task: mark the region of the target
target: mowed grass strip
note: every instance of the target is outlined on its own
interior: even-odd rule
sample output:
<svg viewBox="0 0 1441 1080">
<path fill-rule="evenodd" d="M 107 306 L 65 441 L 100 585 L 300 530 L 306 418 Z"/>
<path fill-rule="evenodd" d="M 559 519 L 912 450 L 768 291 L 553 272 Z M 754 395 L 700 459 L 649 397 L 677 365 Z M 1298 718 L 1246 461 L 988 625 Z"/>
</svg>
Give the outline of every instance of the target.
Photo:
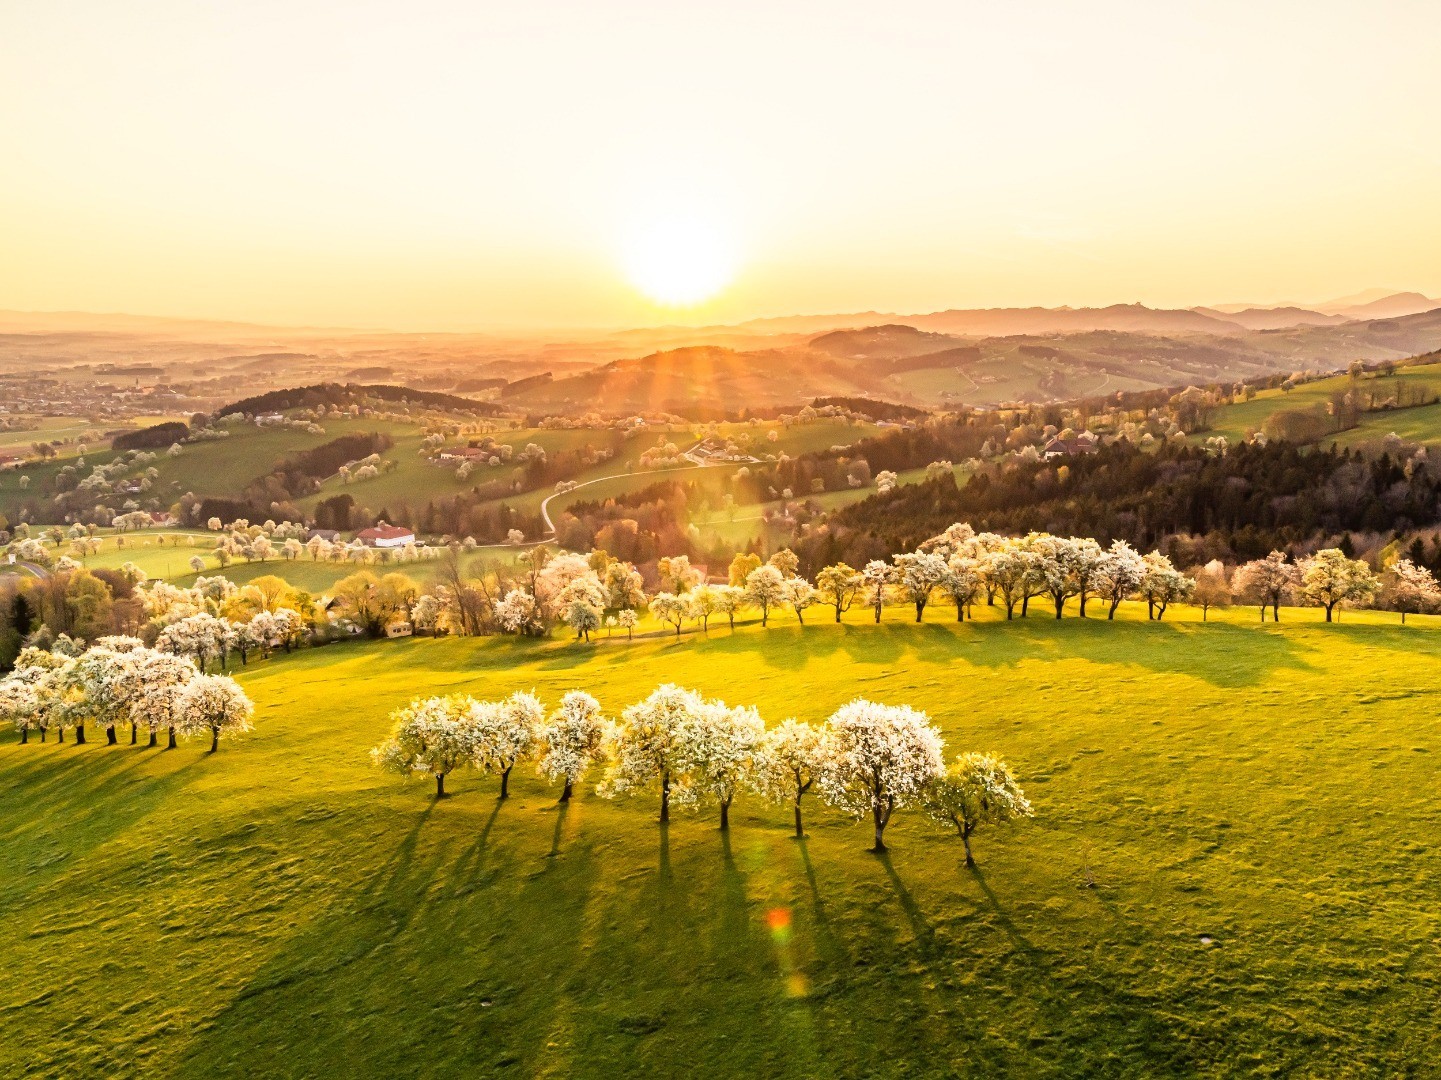
<svg viewBox="0 0 1441 1080">
<path fill-rule="evenodd" d="M 692 635 L 598 642 L 428 639 L 324 647 L 244 668 L 239 677 L 257 704 L 256 732 L 210 756 L 198 742 L 177 751 L 0 743 L 1 1074 L 51 1076 L 736 1076 L 1417 1075 L 1435 1060 L 1438 965 L 1437 730 L 1441 633 L 1357 613 L 1330 627 L 1288 610 L 1279 628 L 1237 609 L 1207 623 L 1031 619 L 957 626 L 941 611 L 919 628 L 893 609 L 879 628 L 861 611 L 840 627 L 822 617 Z M 1035 820 L 977 834 L 978 871 L 963 869 L 960 842 L 911 811 L 897 813 L 886 860 L 867 853 L 868 831 L 812 803 L 806 842 L 792 840 L 788 812 L 739 797 L 726 838 L 709 811 L 657 827 L 655 798 L 605 802 L 586 789 L 567 809 L 529 772 L 500 804 L 494 778 L 455 774 L 449 798 L 371 770 L 366 752 L 388 732 L 387 712 L 418 693 L 538 691 L 548 703 L 581 686 L 616 711 L 665 681 L 814 722 L 856 695 L 928 709 L 955 751 L 996 750 L 1011 763 L 1037 810 Z"/>
</svg>

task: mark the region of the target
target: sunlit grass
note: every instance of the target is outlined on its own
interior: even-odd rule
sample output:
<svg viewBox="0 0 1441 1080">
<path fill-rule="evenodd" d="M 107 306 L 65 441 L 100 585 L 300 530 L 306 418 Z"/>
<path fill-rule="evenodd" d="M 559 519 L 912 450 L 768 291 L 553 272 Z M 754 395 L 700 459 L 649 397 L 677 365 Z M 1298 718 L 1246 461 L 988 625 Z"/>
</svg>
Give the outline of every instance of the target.
<svg viewBox="0 0 1441 1080">
<path fill-rule="evenodd" d="M 919 628 L 897 607 L 878 628 L 860 611 L 838 628 L 816 609 L 807 623 L 601 641 L 417 640 L 322 647 L 240 671 L 257 704 L 256 733 L 208 757 L 198 743 L 172 752 L 0 742 L 0 957 L 7 1036 L 0 1042 L 0 1074 L 235 1076 L 277 1075 L 758 1076 L 1416 1074 L 1434 1054 L 1436 757 L 1441 638 L 1432 619 L 1403 629 L 1383 613 L 1351 613 L 1329 628 L 1310 610 L 1261 627 L 1250 609 L 1155 624 L 1130 607 L 1119 621 L 1038 618 L 960 626 L 940 607 Z M 978 873 L 962 869 L 958 842 L 909 811 L 897 814 L 889 861 L 866 853 L 867 832 L 813 805 L 807 842 L 790 839 L 788 812 L 741 798 L 727 840 L 707 812 L 658 829 L 652 797 L 608 804 L 587 791 L 563 813 L 552 789 L 527 774 L 500 805 L 494 781 L 469 772 L 452 778 L 450 799 L 370 770 L 365 751 L 387 731 L 386 713 L 414 694 L 458 690 L 486 696 L 533 688 L 549 701 L 579 685 L 616 710 L 667 679 L 758 708 L 771 723 L 791 715 L 818 721 L 855 694 L 927 708 L 955 750 L 991 748 L 1010 761 L 1039 812 L 1035 821 L 977 835 Z"/>
</svg>

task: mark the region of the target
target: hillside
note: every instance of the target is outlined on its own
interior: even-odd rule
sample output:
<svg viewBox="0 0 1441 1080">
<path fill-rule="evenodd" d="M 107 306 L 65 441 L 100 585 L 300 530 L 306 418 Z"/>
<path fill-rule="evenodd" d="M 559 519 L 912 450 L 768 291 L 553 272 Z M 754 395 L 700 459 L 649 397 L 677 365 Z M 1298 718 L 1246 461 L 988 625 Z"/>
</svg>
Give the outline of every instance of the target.
<svg viewBox="0 0 1441 1080">
<path fill-rule="evenodd" d="M 544 411 L 568 414 L 602 411 L 608 414 L 664 411 L 677 412 L 710 411 L 737 412 L 747 409 L 801 404 L 812 397 L 861 394 L 879 385 L 834 360 L 803 348 L 742 351 L 712 346 L 697 346 L 654 353 L 637 359 L 618 361 L 567 379 L 558 379 L 507 399 L 507 403 L 533 412 Z"/>
<path fill-rule="evenodd" d="M 1244 308 L 1240 310 L 1226 312 L 1202 307 L 1193 309 L 1199 313 L 1215 318 L 1235 323 L 1249 330 L 1271 330 L 1306 325 L 1335 325 L 1348 321 L 1343 315 L 1329 315 L 1296 306 L 1284 306 L 1272 308 Z"/>
<path fill-rule="evenodd" d="M 1022 334 L 1062 334 L 1106 330 L 1152 334 L 1233 332 L 1239 326 L 1224 317 L 1213 317 L 1189 310 L 1157 310 L 1138 304 L 1118 304 L 1103 308 L 1009 308 L 945 311 L 910 317 L 902 321 L 921 329 L 970 336 L 1008 336 Z"/>
<path fill-rule="evenodd" d="M 562 641 L 416 640 L 304 651 L 238 672 L 257 705 L 256 732 L 208 756 L 194 743 L 173 752 L 0 741 L 0 819 L 10 871 L 0 882 L 0 958 L 13 978 L 0 991 L 11 1037 L 0 1042 L 0 1074 L 44 1077 L 158 1075 L 662 1076 L 1232 1076 L 1267 1064 L 1286 1075 L 1403 1075 L 1434 1053 L 1436 828 L 1432 700 L 1441 690 L 1441 638 L 1431 626 L 1401 628 L 1364 613 L 1328 628 L 1289 612 L 1277 631 L 1238 611 L 1207 624 L 1081 621 L 911 625 L 897 612 L 882 625 L 745 627 L 672 643 L 665 635 L 580 649 Z M 989 748 L 1007 757 L 1037 809 L 1033 822 L 978 832 L 976 871 L 962 868 L 959 841 L 907 809 L 896 813 L 888 859 L 868 854 L 866 830 L 807 800 L 808 840 L 790 838 L 788 811 L 739 797 L 726 839 L 709 812 L 657 828 L 652 796 L 610 804 L 586 790 L 562 813 L 554 789 L 518 769 L 509 802 L 495 801 L 496 780 L 458 772 L 446 799 L 371 769 L 366 753 L 387 731 L 386 713 L 416 693 L 457 690 L 489 697 L 532 687 L 548 702 L 581 685 L 615 711 L 666 679 L 759 708 L 765 720 L 820 719 L 856 693 L 928 709 L 954 750 Z M 1405 688 L 1334 673 L 1385 671 L 1409 657 Z"/>
</svg>

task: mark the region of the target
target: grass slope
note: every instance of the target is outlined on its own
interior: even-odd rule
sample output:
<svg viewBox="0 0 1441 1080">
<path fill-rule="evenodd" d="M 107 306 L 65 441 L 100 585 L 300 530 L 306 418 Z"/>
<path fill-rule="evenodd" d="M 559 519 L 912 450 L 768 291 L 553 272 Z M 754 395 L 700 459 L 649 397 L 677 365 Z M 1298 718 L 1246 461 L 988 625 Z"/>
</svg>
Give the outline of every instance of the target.
<svg viewBox="0 0 1441 1080">
<path fill-rule="evenodd" d="M 1253 400 L 1224 406 L 1214 412 L 1210 429 L 1196 437 L 1196 441 L 1221 434 L 1232 442 L 1243 441 L 1248 432 L 1261 431 L 1267 419 L 1276 412 L 1312 408 L 1327 403 L 1334 394 L 1344 392 L 1350 387 L 1350 378 L 1343 375 L 1304 384 L 1289 392 L 1276 389 L 1260 391 Z M 1441 443 L 1441 406 L 1433 405 L 1363 414 L 1357 427 L 1319 440 L 1325 446 L 1334 442 L 1345 447 L 1376 442 L 1393 430 L 1409 441 L 1423 443 Z M 1441 366 L 1429 364 L 1398 368 L 1392 376 L 1369 376 L 1361 383 L 1364 389 L 1386 394 L 1399 382 L 1441 388 Z"/>
<path fill-rule="evenodd" d="M 0 743 L 0 960 L 5 971 L 0 1073 L 59 1077 L 161 1075 L 772 1076 L 1414 1074 L 1435 1058 L 1438 976 L 1436 753 L 1441 634 L 1358 614 L 1327 628 L 1310 612 L 1262 629 L 1240 610 L 1212 623 L 1054 620 L 912 626 L 895 610 L 879 628 L 864 620 L 603 643 L 422 640 L 328 647 L 253 666 L 240 674 L 257 705 L 257 732 L 209 757 L 198 743 L 167 751 Z M 759 706 L 770 723 L 792 714 L 817 721 L 855 694 L 924 706 L 945 730 L 951 749 L 994 748 L 1011 761 L 1039 812 L 1033 823 L 978 834 L 978 871 L 961 867 L 959 842 L 908 811 L 896 816 L 889 859 L 866 853 L 866 830 L 812 806 L 808 841 L 790 839 L 786 812 L 739 799 L 728 840 L 709 813 L 658 829 L 652 797 L 612 805 L 587 793 L 561 811 L 553 789 L 525 775 L 501 805 L 493 779 L 455 775 L 450 799 L 370 770 L 365 751 L 386 733 L 386 712 L 415 693 L 460 690 L 490 696 L 532 686 L 548 700 L 583 685 L 616 710 L 666 679 Z"/>
</svg>

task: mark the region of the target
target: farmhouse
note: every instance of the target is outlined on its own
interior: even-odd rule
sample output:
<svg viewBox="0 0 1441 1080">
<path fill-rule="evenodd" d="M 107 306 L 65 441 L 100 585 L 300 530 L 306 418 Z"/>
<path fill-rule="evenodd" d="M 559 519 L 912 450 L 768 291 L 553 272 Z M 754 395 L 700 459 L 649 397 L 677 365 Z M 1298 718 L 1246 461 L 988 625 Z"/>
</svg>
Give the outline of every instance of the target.
<svg viewBox="0 0 1441 1080">
<path fill-rule="evenodd" d="M 494 454 L 493 450 L 481 447 L 446 448 L 438 453 L 437 460 L 444 463 L 461 462 L 468 461 L 485 464 Z"/>
<path fill-rule="evenodd" d="M 1044 455 L 1048 458 L 1064 456 L 1077 456 L 1096 452 L 1097 448 L 1095 437 L 1088 432 L 1071 439 L 1053 438 L 1044 447 Z"/>
<path fill-rule="evenodd" d="M 366 545 L 378 548 L 397 548 L 416 541 L 412 531 L 406 528 L 389 525 L 382 521 L 376 526 L 362 530 L 357 533 L 357 539 Z"/>
</svg>

